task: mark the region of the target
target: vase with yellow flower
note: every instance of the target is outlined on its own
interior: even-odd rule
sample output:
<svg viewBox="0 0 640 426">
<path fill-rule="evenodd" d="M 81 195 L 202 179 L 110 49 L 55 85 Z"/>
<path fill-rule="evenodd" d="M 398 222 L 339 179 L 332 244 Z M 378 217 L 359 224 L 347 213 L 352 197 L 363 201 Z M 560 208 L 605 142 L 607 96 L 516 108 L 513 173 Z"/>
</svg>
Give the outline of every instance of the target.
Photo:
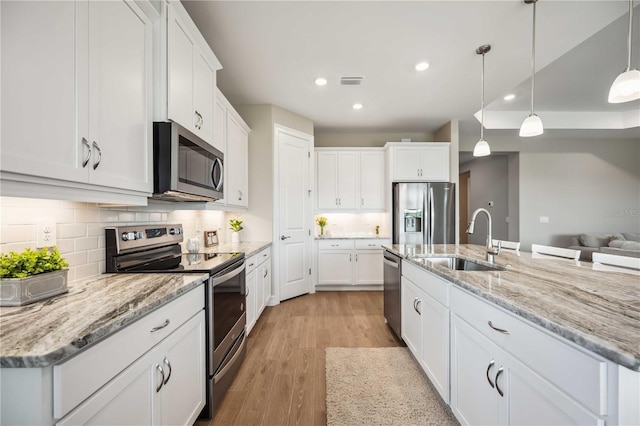
<svg viewBox="0 0 640 426">
<path fill-rule="evenodd" d="M 319 216 L 321 217 L 317 217 L 315 221 L 319 225 L 320 229 L 320 235 L 321 237 L 324 236 L 324 228 L 327 224 L 328 223 L 328 219 L 325 217 Z"/>
</svg>

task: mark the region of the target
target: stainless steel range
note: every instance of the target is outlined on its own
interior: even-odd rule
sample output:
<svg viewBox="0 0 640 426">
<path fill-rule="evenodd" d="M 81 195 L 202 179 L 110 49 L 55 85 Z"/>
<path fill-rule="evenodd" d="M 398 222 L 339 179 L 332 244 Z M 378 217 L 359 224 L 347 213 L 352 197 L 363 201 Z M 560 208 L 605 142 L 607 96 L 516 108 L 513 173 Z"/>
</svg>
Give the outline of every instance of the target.
<svg viewBox="0 0 640 426">
<path fill-rule="evenodd" d="M 212 418 L 221 400 L 236 374 L 246 355 L 246 342 L 245 337 L 246 311 L 245 257 L 243 253 L 182 253 L 180 244 L 183 240 L 183 227 L 179 225 L 149 225 L 106 228 L 106 273 L 157 273 L 161 272 L 182 273 L 209 273 L 209 278 L 205 290 L 206 299 L 205 304 L 206 318 L 207 402 L 200 417 Z"/>
</svg>

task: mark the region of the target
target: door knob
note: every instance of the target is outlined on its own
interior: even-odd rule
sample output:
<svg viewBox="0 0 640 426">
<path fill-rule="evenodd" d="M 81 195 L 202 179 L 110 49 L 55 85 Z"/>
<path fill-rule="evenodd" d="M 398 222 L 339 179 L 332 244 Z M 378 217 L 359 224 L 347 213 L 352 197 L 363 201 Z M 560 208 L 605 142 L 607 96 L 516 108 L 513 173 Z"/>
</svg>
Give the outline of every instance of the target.
<svg viewBox="0 0 640 426">
<path fill-rule="evenodd" d="M 291 236 L 287 236 L 283 235 L 279 238 L 281 238 L 281 240 L 285 240 L 289 238 L 291 238 Z"/>
</svg>

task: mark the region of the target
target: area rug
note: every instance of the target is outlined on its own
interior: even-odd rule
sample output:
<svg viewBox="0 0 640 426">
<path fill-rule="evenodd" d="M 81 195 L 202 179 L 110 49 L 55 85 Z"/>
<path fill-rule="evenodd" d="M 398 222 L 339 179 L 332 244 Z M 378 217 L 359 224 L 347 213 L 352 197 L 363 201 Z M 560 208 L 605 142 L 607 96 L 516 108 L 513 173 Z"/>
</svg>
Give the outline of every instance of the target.
<svg viewBox="0 0 640 426">
<path fill-rule="evenodd" d="M 328 426 L 389 425 L 407 426 L 414 425 L 458 425 L 457 420 L 432 386 L 406 347 L 392 347 L 390 348 L 326 348 L 326 405 Z"/>
</svg>

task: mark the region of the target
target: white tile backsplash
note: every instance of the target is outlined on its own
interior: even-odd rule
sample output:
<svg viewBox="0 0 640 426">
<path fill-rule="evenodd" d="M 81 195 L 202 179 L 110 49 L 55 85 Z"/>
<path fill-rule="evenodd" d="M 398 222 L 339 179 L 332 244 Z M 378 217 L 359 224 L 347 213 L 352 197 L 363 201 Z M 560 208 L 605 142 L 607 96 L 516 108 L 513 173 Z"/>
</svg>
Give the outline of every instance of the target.
<svg viewBox="0 0 640 426">
<path fill-rule="evenodd" d="M 148 207 L 100 207 L 96 204 L 53 200 L 47 200 L 0 197 L 0 252 L 21 252 L 26 248 L 36 249 L 36 224 L 44 220 L 55 222 L 57 227 L 57 246 L 70 266 L 69 280 L 73 281 L 104 273 L 105 269 L 105 242 L 104 227 L 154 223 L 158 224 L 181 223 L 185 230 L 185 239 L 198 236 L 202 242 L 204 230 L 218 230 L 221 242 L 227 241 L 224 229 L 228 228 L 224 212 L 218 211 L 172 210 L 172 204 Z"/>
<path fill-rule="evenodd" d="M 340 237 L 376 237 L 375 232 L 375 226 L 379 224 L 379 237 L 390 237 L 388 222 L 390 216 L 386 213 L 322 213 L 314 215 L 314 220 L 321 216 L 327 217 L 327 225 L 325 228 L 325 234 L 329 236 Z M 315 235 L 319 235 L 320 231 L 320 227 L 314 222 L 315 226 Z"/>
</svg>

